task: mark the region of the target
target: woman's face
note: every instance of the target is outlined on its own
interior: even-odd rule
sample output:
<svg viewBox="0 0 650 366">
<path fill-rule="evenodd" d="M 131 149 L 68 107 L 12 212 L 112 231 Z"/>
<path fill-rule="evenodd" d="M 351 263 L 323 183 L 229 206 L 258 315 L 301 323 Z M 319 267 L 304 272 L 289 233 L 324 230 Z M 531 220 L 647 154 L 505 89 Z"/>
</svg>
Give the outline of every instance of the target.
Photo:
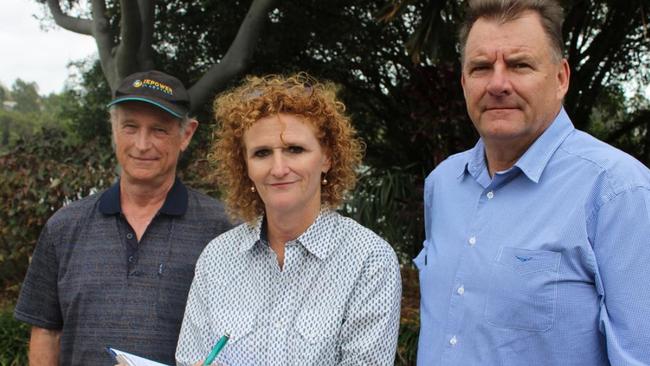
<svg viewBox="0 0 650 366">
<path fill-rule="evenodd" d="M 266 215 L 313 215 L 320 210 L 321 200 L 321 175 L 330 169 L 330 159 L 323 150 L 315 134 L 315 127 L 310 123 L 297 116 L 288 114 L 279 114 L 260 119 L 245 132 L 243 136 L 248 175 L 265 205 Z"/>
</svg>

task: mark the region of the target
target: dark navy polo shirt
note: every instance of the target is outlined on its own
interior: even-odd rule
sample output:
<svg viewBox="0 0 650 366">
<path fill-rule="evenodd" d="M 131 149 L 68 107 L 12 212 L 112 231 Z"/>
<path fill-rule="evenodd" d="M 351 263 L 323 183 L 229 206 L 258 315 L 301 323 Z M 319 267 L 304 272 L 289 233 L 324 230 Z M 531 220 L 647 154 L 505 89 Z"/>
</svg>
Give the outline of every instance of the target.
<svg viewBox="0 0 650 366">
<path fill-rule="evenodd" d="M 56 212 L 46 223 L 38 242 L 15 309 L 15 318 L 35 326 L 62 331 L 60 365 L 114 365 L 114 360 L 103 350 L 107 345 L 173 366 L 175 348 L 183 316 L 186 299 L 193 276 L 196 259 L 209 241 L 231 227 L 219 202 L 185 186 L 177 179 L 162 206 L 138 242 L 134 232 L 122 214 L 119 183 L 103 192 L 72 203 Z"/>
</svg>

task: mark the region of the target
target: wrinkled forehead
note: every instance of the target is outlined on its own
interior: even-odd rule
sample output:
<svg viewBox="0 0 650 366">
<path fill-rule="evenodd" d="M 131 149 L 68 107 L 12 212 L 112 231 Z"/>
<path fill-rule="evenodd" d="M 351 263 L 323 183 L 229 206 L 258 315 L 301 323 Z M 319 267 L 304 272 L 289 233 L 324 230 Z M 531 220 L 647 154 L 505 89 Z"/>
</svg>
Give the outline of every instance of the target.
<svg viewBox="0 0 650 366">
<path fill-rule="evenodd" d="M 481 63 L 485 62 L 492 63 L 498 60 L 524 60 L 534 58 L 540 56 L 540 49 L 529 47 L 525 45 L 518 45 L 516 46 L 501 46 L 491 47 L 481 46 L 468 51 L 466 55 L 465 64 Z"/>
<path fill-rule="evenodd" d="M 469 32 L 464 51 L 464 59 L 481 56 L 492 57 L 498 54 L 512 55 L 515 54 L 540 54 L 551 51 L 551 44 L 549 38 L 544 30 L 537 14 L 532 12 L 525 12 L 520 16 L 510 20 L 504 21 L 496 19 L 481 17 L 475 22 Z"/>
<path fill-rule="evenodd" d="M 270 139 L 279 138 L 281 144 L 285 145 L 304 139 L 306 134 L 312 135 L 323 145 L 321 136 L 324 134 L 311 119 L 306 116 L 295 114 L 279 113 L 260 118 L 243 130 L 242 142 L 245 146 L 246 137 L 251 129 L 255 128 L 259 137 L 260 134 Z M 297 122 L 300 127 L 304 126 L 308 128 L 295 128 Z"/>
</svg>

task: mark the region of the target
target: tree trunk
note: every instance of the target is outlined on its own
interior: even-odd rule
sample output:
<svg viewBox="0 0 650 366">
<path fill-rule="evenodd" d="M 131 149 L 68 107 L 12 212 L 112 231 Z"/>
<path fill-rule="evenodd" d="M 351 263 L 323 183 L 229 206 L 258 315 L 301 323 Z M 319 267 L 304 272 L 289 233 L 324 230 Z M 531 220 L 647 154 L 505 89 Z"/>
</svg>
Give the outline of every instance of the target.
<svg viewBox="0 0 650 366">
<path fill-rule="evenodd" d="M 110 28 L 106 4 L 106 0 L 90 0 L 92 19 L 84 19 L 64 14 L 60 5 L 60 0 L 46 0 L 56 24 L 63 28 L 74 32 L 93 36 L 96 41 L 99 57 L 103 73 L 113 93 L 123 78 L 134 72 L 148 70 L 154 68 L 152 46 L 155 10 L 153 0 L 119 0 L 121 13 L 119 36 L 116 36 Z M 277 0 L 253 0 L 236 36 L 223 58 L 213 65 L 192 87 L 188 88 L 192 102 L 192 112 L 199 110 L 216 92 L 222 90 L 228 82 L 245 71 L 250 63 L 255 49 L 269 14 Z"/>
</svg>

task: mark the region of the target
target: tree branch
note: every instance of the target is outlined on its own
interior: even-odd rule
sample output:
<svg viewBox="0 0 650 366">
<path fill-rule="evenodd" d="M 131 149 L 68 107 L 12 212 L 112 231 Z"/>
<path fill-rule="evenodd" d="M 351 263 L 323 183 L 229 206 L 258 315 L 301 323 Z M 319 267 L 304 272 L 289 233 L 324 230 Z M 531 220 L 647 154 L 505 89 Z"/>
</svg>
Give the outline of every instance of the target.
<svg viewBox="0 0 650 366">
<path fill-rule="evenodd" d="M 47 0 L 47 4 L 56 24 L 61 27 L 67 30 L 77 33 L 88 35 L 92 35 L 92 22 L 91 20 L 73 17 L 64 14 L 60 6 L 59 0 Z"/>
<path fill-rule="evenodd" d="M 586 20 L 588 13 L 585 0 L 573 6 L 563 25 L 563 34 L 566 35 L 572 34 L 569 40 L 569 46 L 567 52 L 567 56 L 570 62 L 577 62 L 579 59 L 579 50 L 578 43 L 582 34 L 586 34 L 585 27 Z M 572 65 L 572 69 L 576 67 L 576 65 Z"/>
<path fill-rule="evenodd" d="M 155 66 L 153 60 L 153 49 L 152 45 L 153 41 L 154 26 L 155 6 L 151 0 L 138 0 L 139 11 L 141 22 L 141 32 L 140 47 L 138 53 L 138 63 L 141 70 L 152 70 Z"/>
<path fill-rule="evenodd" d="M 104 0 L 92 0 L 93 34 L 95 38 L 98 50 L 99 57 L 103 72 L 112 91 L 115 90 L 120 80 L 115 67 L 115 60 L 113 54 L 113 49 L 114 43 L 110 28 L 109 21 L 106 15 L 106 5 Z"/>
<path fill-rule="evenodd" d="M 131 0 L 120 0 L 121 11 L 120 30 L 120 40 L 116 50 L 115 58 L 116 60 L 117 74 L 120 79 L 139 70 L 138 65 L 138 59 L 137 55 L 140 48 L 140 44 L 142 32 L 142 26 L 139 6 L 138 2 Z"/>
<path fill-rule="evenodd" d="M 575 49 L 571 50 L 574 54 L 572 69 L 572 87 L 567 95 L 566 102 L 567 110 L 572 116 L 573 121 L 577 128 L 586 129 L 593 104 L 603 88 L 602 83 L 608 72 L 612 71 L 613 67 L 624 62 L 628 55 L 625 49 L 630 41 L 627 35 L 631 33 L 635 26 L 634 22 L 629 21 L 629 14 L 632 9 L 626 7 L 622 4 L 601 15 L 596 8 L 592 8 L 586 19 L 593 19 L 599 16 L 606 16 L 597 33 L 589 31 L 588 21 L 579 27 L 575 25 L 573 38 L 589 39 L 589 45 L 585 49 L 576 42 Z"/>
<path fill-rule="evenodd" d="M 209 99 L 214 91 L 222 90 L 228 81 L 245 70 L 250 63 L 259 37 L 264 26 L 268 18 L 268 14 L 277 0 L 254 0 L 244 20 L 241 24 L 237 34 L 230 47 L 220 62 L 212 66 L 189 90 L 192 103 L 192 110 L 194 111 Z"/>
</svg>

